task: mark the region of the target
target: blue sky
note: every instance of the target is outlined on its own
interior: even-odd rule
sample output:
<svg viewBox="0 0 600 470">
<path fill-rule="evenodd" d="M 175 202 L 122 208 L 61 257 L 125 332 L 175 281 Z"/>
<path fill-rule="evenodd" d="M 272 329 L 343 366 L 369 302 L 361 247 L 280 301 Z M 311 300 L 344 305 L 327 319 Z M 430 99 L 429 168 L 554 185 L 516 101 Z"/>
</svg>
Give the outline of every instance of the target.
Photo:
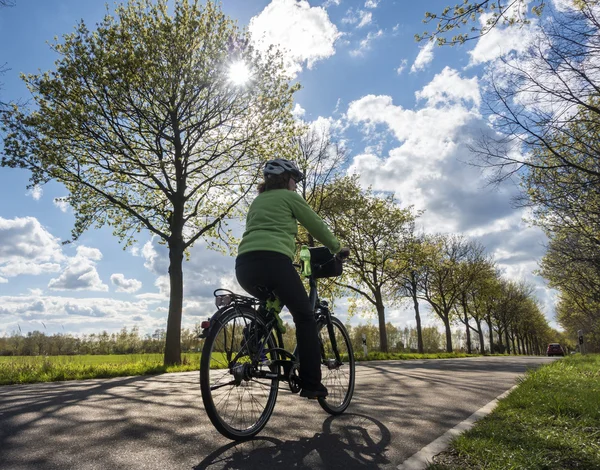
<svg viewBox="0 0 600 470">
<path fill-rule="evenodd" d="M 433 0 L 423 3 L 400 0 L 222 0 L 223 11 L 251 30 L 253 36 L 285 46 L 295 78 L 303 87 L 295 96 L 295 115 L 341 141 L 348 148 L 347 172 L 360 174 L 361 182 L 378 190 L 395 192 L 401 204 L 426 210 L 420 222 L 425 231 L 462 233 L 483 243 L 509 278 L 530 281 L 548 319 L 554 327 L 554 292 L 546 288 L 544 281 L 532 273 L 544 252 L 545 235 L 522 220 L 528 214 L 510 205 L 517 188 L 509 183 L 497 189 L 487 187 L 481 171 L 465 163 L 472 158 L 466 145 L 490 127 L 482 111 L 481 89 L 485 84 L 485 74 L 502 53 L 522 50 L 537 22 L 520 30 L 500 30 L 462 47 L 435 48 L 414 41 L 414 34 L 425 30 L 422 20 L 426 9 L 440 12 L 448 2 Z M 69 208 L 56 203 L 55 198 L 67 195 L 62 185 L 51 183 L 33 191 L 26 190 L 28 175 L 26 171 L 1 168 L 0 179 L 0 334 L 9 334 L 14 330 L 84 333 L 138 326 L 143 333 L 166 327 L 166 250 L 145 234 L 136 246 L 125 251 L 108 229 L 87 231 L 75 245 L 61 245 L 69 237 L 74 219 Z M 0 9 L 0 61 L 10 68 L 0 80 L 3 84 L 0 96 L 3 101 L 27 101 L 28 93 L 18 74 L 51 70 L 56 56 L 46 43 L 72 31 L 80 18 L 91 28 L 105 13 L 105 0 L 17 0 L 14 7 Z M 184 326 L 190 326 L 212 313 L 212 289 L 221 286 L 239 289 L 233 280 L 233 259 L 207 250 L 201 242 L 194 249 L 185 270 Z M 410 307 L 389 307 L 388 319 L 400 327 L 415 324 Z M 345 320 L 345 302 L 341 301 L 337 313 Z M 352 323 L 365 322 L 366 318 L 354 317 Z"/>
</svg>

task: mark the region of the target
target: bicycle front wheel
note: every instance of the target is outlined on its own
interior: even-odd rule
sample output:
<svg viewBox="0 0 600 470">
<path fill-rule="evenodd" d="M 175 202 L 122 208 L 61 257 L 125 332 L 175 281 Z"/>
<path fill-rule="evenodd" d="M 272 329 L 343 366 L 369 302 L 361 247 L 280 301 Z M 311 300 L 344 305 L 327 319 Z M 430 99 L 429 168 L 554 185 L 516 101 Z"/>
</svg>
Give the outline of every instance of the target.
<svg viewBox="0 0 600 470">
<path fill-rule="evenodd" d="M 355 381 L 355 360 L 349 336 L 344 326 L 339 319 L 332 317 L 330 326 L 325 322 L 318 322 L 318 328 L 321 351 L 321 362 L 322 382 L 328 389 L 328 397 L 319 399 L 320 406 L 327 412 L 333 415 L 337 415 L 343 413 L 349 405 L 353 396 Z M 334 343 L 337 349 L 338 355 L 335 354 Z"/>
<path fill-rule="evenodd" d="M 200 365 L 200 382 L 203 402 L 206 412 L 216 429 L 224 436 L 234 440 L 242 440 L 252 438 L 265 426 L 273 411 L 278 394 L 278 379 L 260 378 L 260 372 L 277 372 L 277 367 L 269 363 L 277 359 L 274 336 L 267 332 L 264 320 L 251 307 L 235 307 L 221 316 L 212 326 L 203 346 Z"/>
</svg>

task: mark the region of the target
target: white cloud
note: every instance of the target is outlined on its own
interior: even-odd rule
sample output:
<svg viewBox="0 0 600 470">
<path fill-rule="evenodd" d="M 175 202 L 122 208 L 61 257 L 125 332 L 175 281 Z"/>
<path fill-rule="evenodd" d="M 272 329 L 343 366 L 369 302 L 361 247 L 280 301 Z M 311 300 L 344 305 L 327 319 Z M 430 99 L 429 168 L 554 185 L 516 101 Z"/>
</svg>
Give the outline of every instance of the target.
<svg viewBox="0 0 600 470">
<path fill-rule="evenodd" d="M 434 56 L 433 47 L 434 49 L 434 41 L 428 41 L 425 45 L 421 47 L 418 55 L 415 61 L 411 67 L 411 74 L 422 70 L 433 60 Z"/>
<path fill-rule="evenodd" d="M 61 210 L 61 211 L 66 213 L 68 209 L 70 206 L 68 202 L 63 198 L 54 198 L 53 200 L 53 204 Z"/>
<path fill-rule="evenodd" d="M 323 8 L 328 8 L 332 6 L 338 6 L 341 4 L 342 0 L 326 0 L 322 5 Z"/>
<path fill-rule="evenodd" d="M 416 92 L 416 97 L 418 100 L 425 99 L 427 102 L 427 106 L 433 107 L 439 104 L 445 104 L 463 102 L 479 107 L 481 100 L 477 76 L 470 79 L 462 78 L 457 71 L 446 66 L 441 73 L 437 74 L 432 81 L 421 90 Z"/>
<path fill-rule="evenodd" d="M 39 185 L 35 185 L 34 187 L 27 191 L 26 195 L 30 196 L 35 200 L 40 200 L 43 194 L 43 190 L 41 186 Z"/>
<path fill-rule="evenodd" d="M 576 9 L 575 3 L 574 0 L 552 0 L 552 3 L 555 9 L 560 12 L 565 12 L 567 11 Z"/>
<path fill-rule="evenodd" d="M 359 11 L 352 8 L 351 8 L 346 11 L 346 12 L 345 16 L 341 19 L 341 22 L 345 24 L 354 24 L 358 23 L 359 19 Z"/>
<path fill-rule="evenodd" d="M 39 222 L 36 218 L 30 217 L 7 219 L 0 217 L 0 275 L 6 278 L 24 274 L 35 275 L 60 271 L 60 263 L 65 259 L 59 239 L 51 235 Z"/>
<path fill-rule="evenodd" d="M 68 260 L 67 266 L 58 278 L 51 279 L 47 287 L 53 290 L 67 290 L 80 291 L 84 290 L 95 291 L 108 291 L 108 286 L 102 282 L 96 269 L 96 261 L 100 261 L 103 257 L 99 249 L 83 246 L 78 246 L 76 255 Z"/>
<path fill-rule="evenodd" d="M 77 247 L 77 257 L 85 258 L 94 261 L 100 261 L 102 258 L 102 252 L 98 249 L 89 247 L 81 245 Z"/>
<path fill-rule="evenodd" d="M 394 191 L 403 205 L 414 205 L 417 210 L 427 210 L 422 219 L 423 223 L 440 231 L 463 231 L 475 226 L 485 225 L 511 211 L 507 194 L 482 190 L 479 170 L 464 164 L 470 155 L 467 147 L 474 139 L 487 129 L 478 109 L 479 102 L 478 95 L 472 89 L 477 89 L 477 81 L 462 78 L 450 69 L 445 69 L 428 85 L 418 92 L 417 96 L 425 101 L 425 107 L 413 110 L 394 105 L 391 96 L 369 95 L 350 103 L 347 114 L 350 123 L 360 126 L 368 140 L 376 129 L 384 128 L 394 136 L 400 144 L 384 157 L 376 151 L 356 155 L 348 171 L 359 175 L 364 185 L 372 185 L 377 190 Z"/>
<path fill-rule="evenodd" d="M 306 0 L 273 0 L 261 13 L 250 20 L 249 30 L 254 40 L 259 48 L 265 49 L 272 45 L 278 45 L 284 51 L 288 73 L 293 77 L 302 70 L 304 63 L 310 70 L 316 62 L 332 56 L 335 52 L 334 44 L 341 34 L 330 20 L 326 10 L 321 7 L 311 7 Z"/>
<path fill-rule="evenodd" d="M 491 132 L 479 111 L 479 85 L 477 80 L 462 77 L 453 69 L 445 69 L 416 94 L 422 106 L 414 109 L 406 109 L 393 103 L 392 96 L 368 95 L 350 103 L 347 113 L 349 123 L 361 129 L 369 145 L 364 152 L 355 156 L 347 172 L 358 175 L 363 186 L 372 186 L 375 191 L 392 191 L 403 207 L 413 205 L 415 209 L 426 211 L 416 222 L 425 232 L 462 233 L 482 243 L 504 271 L 507 278 L 524 279 L 536 286 L 536 294 L 545 303 L 548 319 L 553 316 L 551 300 L 553 293 L 540 278 L 532 273 L 544 252 L 545 236 L 540 229 L 528 227 L 522 220 L 524 212 L 511 207 L 511 199 L 519 189 L 511 186 L 494 189 L 486 187 L 480 169 L 466 164 L 472 158 L 468 147 L 484 133 Z M 373 138 L 382 127 L 397 140 L 399 144 L 384 155 L 377 143 L 381 137 Z"/>
<path fill-rule="evenodd" d="M 373 9 L 377 7 L 379 2 L 379 0 L 366 0 L 364 7 L 367 8 Z"/>
<path fill-rule="evenodd" d="M 0 276 L 0 284 L 4 283 L 8 283 L 8 280 L 7 279 Z"/>
<path fill-rule="evenodd" d="M 407 59 L 403 59 L 400 64 L 396 70 L 396 72 L 399 76 L 404 71 L 407 65 L 408 61 Z"/>
<path fill-rule="evenodd" d="M 237 284 L 234 280 L 235 276 L 234 258 L 209 249 L 204 241 L 198 241 L 190 250 L 190 258 L 183 263 L 184 280 L 184 298 L 191 301 L 200 301 L 204 300 L 212 302 L 214 290 L 220 287 L 229 288 L 236 288 Z M 167 296 L 169 292 L 169 278 L 167 273 L 168 267 L 168 250 L 158 243 L 158 239 L 155 237 L 144 246 L 143 253 L 147 260 L 145 266 L 154 273 L 159 274 L 155 283 L 161 296 Z"/>
<path fill-rule="evenodd" d="M 153 236 L 152 240 L 145 243 L 142 249 L 142 255 L 145 259 L 144 267 L 145 267 L 153 273 L 160 275 L 165 275 L 168 271 L 169 262 L 168 257 L 168 248 L 163 244 L 159 244 L 157 238 Z"/>
<path fill-rule="evenodd" d="M 471 66 L 492 61 L 512 51 L 523 52 L 532 44 L 538 24 L 537 19 L 532 19 L 530 24 L 521 26 L 503 27 L 497 26 L 484 35 L 479 38 L 473 50 L 469 51 L 470 59 L 469 66 Z M 479 18 L 483 25 L 491 15 L 483 15 Z"/>
<path fill-rule="evenodd" d="M 292 112 L 293 116 L 297 119 L 301 119 L 305 114 L 305 109 L 301 107 L 298 103 L 296 103 Z"/>
<path fill-rule="evenodd" d="M 371 44 L 375 39 L 380 38 L 383 34 L 383 30 L 379 30 L 376 32 L 369 32 L 365 38 L 360 41 L 358 48 L 350 51 L 351 56 L 362 56 L 371 48 Z"/>
<path fill-rule="evenodd" d="M 372 13 L 370 12 L 362 11 L 361 9 L 360 14 L 360 20 L 357 26 L 357 28 L 362 28 L 366 26 L 372 22 Z"/>
<path fill-rule="evenodd" d="M 56 296 L 47 296 L 41 297 L 36 294 L 18 296 L 0 296 L 0 334 L 9 333 L 17 329 L 17 325 L 21 325 L 24 332 L 39 329 L 42 322 L 46 325 L 48 333 L 62 331 L 85 333 L 97 333 L 101 330 L 117 331 L 124 327 L 130 328 L 137 325 L 141 332 L 150 332 L 157 328 L 164 328 L 166 324 L 166 316 L 164 311 L 152 310 L 153 300 L 122 301 L 109 298 L 79 298 Z"/>
<path fill-rule="evenodd" d="M 116 292 L 120 292 L 133 293 L 137 291 L 142 287 L 142 283 L 135 279 L 126 279 L 123 273 L 113 273 L 110 278 L 112 284 L 116 286 Z"/>
<path fill-rule="evenodd" d="M 347 24 L 357 25 L 356 28 L 359 29 L 366 26 L 372 22 L 372 13 L 364 10 L 350 8 L 340 22 Z"/>
</svg>

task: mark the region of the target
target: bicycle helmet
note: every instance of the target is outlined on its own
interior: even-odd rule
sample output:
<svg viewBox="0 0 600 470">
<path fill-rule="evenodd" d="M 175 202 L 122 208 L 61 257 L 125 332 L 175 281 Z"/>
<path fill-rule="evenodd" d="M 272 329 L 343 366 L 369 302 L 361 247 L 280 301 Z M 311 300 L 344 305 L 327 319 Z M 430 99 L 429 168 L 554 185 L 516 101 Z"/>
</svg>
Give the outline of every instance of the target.
<svg viewBox="0 0 600 470">
<path fill-rule="evenodd" d="M 292 178 L 297 182 L 299 182 L 303 180 L 305 176 L 300 170 L 295 162 L 281 158 L 271 160 L 266 163 L 263 172 L 264 176 L 266 177 L 269 175 L 279 175 L 285 172 L 290 173 Z"/>
</svg>

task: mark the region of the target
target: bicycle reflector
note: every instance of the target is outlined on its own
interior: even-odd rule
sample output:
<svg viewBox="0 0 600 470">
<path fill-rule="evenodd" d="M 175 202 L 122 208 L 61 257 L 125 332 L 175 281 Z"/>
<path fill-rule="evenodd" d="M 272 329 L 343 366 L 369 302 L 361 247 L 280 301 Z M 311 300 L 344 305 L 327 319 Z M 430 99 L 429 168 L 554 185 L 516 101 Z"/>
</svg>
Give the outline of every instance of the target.
<svg viewBox="0 0 600 470">
<path fill-rule="evenodd" d="M 202 321 L 201 323 L 201 327 L 202 329 L 206 329 L 210 328 L 210 321 L 208 320 L 206 321 Z"/>
<path fill-rule="evenodd" d="M 232 302 L 232 298 L 231 295 L 218 295 L 216 296 L 215 297 L 215 304 L 217 308 L 221 308 L 227 306 Z"/>
</svg>

